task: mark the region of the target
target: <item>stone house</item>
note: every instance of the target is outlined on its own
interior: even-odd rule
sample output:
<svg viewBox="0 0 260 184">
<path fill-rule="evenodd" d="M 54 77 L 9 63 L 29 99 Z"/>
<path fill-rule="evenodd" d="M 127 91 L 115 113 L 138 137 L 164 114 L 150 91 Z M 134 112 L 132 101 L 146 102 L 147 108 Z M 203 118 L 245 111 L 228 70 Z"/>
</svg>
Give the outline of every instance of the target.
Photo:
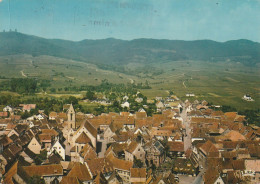
<svg viewBox="0 0 260 184">
<path fill-rule="evenodd" d="M 130 169 L 132 168 L 133 164 L 133 162 L 119 159 L 115 157 L 111 154 L 110 153 L 107 157 L 113 165 L 114 170 L 117 172 L 122 179 L 124 184 L 130 184 Z"/>
<path fill-rule="evenodd" d="M 164 160 L 165 156 L 164 152 L 164 148 L 162 144 L 158 141 L 152 141 L 147 143 L 146 143 L 144 147 L 144 148 L 146 152 L 146 158 L 149 164 L 153 163 L 157 168 Z"/>
<path fill-rule="evenodd" d="M 249 176 L 251 180 L 251 182 L 255 183 L 259 183 L 260 181 L 260 160 L 258 159 L 256 160 L 245 160 L 245 170 L 243 176 Z"/>
<path fill-rule="evenodd" d="M 128 146 L 126 150 L 124 151 L 125 153 L 125 160 L 133 162 L 134 160 L 134 156 L 137 159 L 142 160 L 140 161 L 145 162 L 145 152 L 143 148 L 140 143 L 138 143 L 134 141 L 132 141 Z"/>
<path fill-rule="evenodd" d="M 116 133 L 112 131 L 110 127 L 107 127 L 107 130 L 106 128 L 103 134 L 104 139 L 108 145 L 108 143 L 110 143 L 114 142 L 113 136 L 117 135 L 115 134 Z"/>
</svg>

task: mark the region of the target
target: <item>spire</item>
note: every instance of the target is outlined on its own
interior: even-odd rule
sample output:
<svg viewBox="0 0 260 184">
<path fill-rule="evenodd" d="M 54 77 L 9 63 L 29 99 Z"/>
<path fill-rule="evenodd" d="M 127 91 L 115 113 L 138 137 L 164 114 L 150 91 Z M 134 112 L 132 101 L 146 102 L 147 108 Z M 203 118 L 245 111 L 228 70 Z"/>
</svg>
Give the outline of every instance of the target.
<svg viewBox="0 0 260 184">
<path fill-rule="evenodd" d="M 73 107 L 72 103 L 71 103 L 69 108 L 67 112 L 68 120 L 69 124 L 70 123 L 69 127 L 75 129 L 76 127 L 76 116 L 75 111 Z"/>
<path fill-rule="evenodd" d="M 75 113 L 74 107 L 73 106 L 71 102 L 69 109 L 68 108 L 68 113 Z"/>
</svg>

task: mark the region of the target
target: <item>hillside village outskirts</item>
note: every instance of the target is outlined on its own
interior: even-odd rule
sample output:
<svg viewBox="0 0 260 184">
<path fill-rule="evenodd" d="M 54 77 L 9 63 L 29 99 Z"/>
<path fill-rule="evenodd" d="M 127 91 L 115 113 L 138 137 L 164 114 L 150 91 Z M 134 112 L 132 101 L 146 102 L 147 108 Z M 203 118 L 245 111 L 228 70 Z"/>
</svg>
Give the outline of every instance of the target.
<svg viewBox="0 0 260 184">
<path fill-rule="evenodd" d="M 42 111 L 24 120 L 14 112 L 19 111 L 29 111 L 36 108 L 37 104 L 22 104 L 18 107 L 6 106 L 0 114 L 0 173 L 1 183 L 7 184 L 24 183 L 29 183 L 38 179 L 50 184 L 77 184 L 81 183 L 88 184 L 128 184 L 132 183 L 155 184 L 168 184 L 179 183 L 184 176 L 193 179 L 193 183 L 218 184 L 241 183 L 260 183 L 260 127 L 245 125 L 245 116 L 240 115 L 236 112 L 224 112 L 211 109 L 207 101 L 191 101 L 187 100 L 183 102 L 176 97 L 156 97 L 156 104 L 157 112 L 148 117 L 145 108 L 135 112 L 103 113 L 101 115 L 85 114 L 81 112 L 76 112 L 72 104 L 64 104 L 64 112 L 51 112 L 47 115 Z M 129 107 L 126 96 L 121 107 Z M 142 102 L 143 98 L 137 98 L 136 102 Z"/>
</svg>

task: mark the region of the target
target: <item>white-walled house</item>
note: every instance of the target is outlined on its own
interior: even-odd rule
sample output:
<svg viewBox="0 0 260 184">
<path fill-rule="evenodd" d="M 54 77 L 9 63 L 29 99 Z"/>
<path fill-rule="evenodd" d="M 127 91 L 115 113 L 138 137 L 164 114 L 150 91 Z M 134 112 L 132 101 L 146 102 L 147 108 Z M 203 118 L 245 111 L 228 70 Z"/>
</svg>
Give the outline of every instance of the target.
<svg viewBox="0 0 260 184">
<path fill-rule="evenodd" d="M 7 106 L 3 108 L 3 111 L 6 112 L 12 112 L 13 110 L 14 109 L 10 106 Z"/>
<path fill-rule="evenodd" d="M 129 108 L 130 107 L 130 103 L 126 101 L 127 102 L 125 102 L 122 104 L 121 105 L 122 108 L 126 108 L 124 107 Z"/>
<path fill-rule="evenodd" d="M 125 101 L 126 101 L 130 98 L 128 96 L 124 96 L 123 99 Z"/>
<path fill-rule="evenodd" d="M 246 94 L 245 94 L 242 99 L 246 100 L 247 101 L 254 101 L 250 95 Z"/>
<path fill-rule="evenodd" d="M 35 137 L 33 137 L 28 146 L 29 149 L 36 154 L 40 154 L 41 149 L 41 145 Z"/>
<path fill-rule="evenodd" d="M 47 153 L 48 157 L 49 156 L 55 151 L 60 155 L 63 160 L 65 160 L 65 148 L 61 145 L 59 141 L 57 140 L 51 147 L 49 151 Z"/>
<path fill-rule="evenodd" d="M 41 114 L 39 114 L 35 116 L 35 119 L 39 120 L 43 120 L 44 118 L 45 117 Z"/>
</svg>

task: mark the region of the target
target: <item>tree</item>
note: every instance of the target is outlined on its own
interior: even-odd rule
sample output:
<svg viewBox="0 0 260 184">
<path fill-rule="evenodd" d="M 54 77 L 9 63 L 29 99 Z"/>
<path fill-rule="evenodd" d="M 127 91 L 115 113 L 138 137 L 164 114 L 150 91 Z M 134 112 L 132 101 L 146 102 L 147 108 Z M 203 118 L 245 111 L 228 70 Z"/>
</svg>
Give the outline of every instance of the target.
<svg viewBox="0 0 260 184">
<path fill-rule="evenodd" d="M 64 102 L 68 104 L 72 103 L 74 105 L 78 104 L 78 99 L 76 97 L 72 96 L 69 97 L 69 98 L 64 101 Z"/>
<path fill-rule="evenodd" d="M 56 93 L 56 89 L 54 88 L 52 88 L 50 89 L 51 93 Z"/>
<path fill-rule="evenodd" d="M 109 97 L 110 100 L 112 101 L 116 100 L 117 97 L 115 93 L 111 93 Z"/>
<path fill-rule="evenodd" d="M 119 108 L 120 106 L 119 102 L 116 100 L 115 100 L 112 105 L 114 108 Z"/>
<path fill-rule="evenodd" d="M 92 100 L 97 99 L 95 97 L 95 93 L 94 92 L 89 90 L 88 92 L 87 90 L 86 97 L 87 99 Z"/>
<path fill-rule="evenodd" d="M 29 111 L 25 111 L 21 116 L 22 119 L 26 119 L 31 115 L 27 112 Z"/>
<path fill-rule="evenodd" d="M 27 78 L 26 79 L 20 78 L 16 79 L 16 78 L 13 79 L 11 79 L 10 84 L 11 91 L 14 91 L 15 92 L 28 94 L 30 93 L 32 93 L 30 94 L 35 93 L 37 86 L 37 81 L 35 79 L 31 79 Z"/>
</svg>

